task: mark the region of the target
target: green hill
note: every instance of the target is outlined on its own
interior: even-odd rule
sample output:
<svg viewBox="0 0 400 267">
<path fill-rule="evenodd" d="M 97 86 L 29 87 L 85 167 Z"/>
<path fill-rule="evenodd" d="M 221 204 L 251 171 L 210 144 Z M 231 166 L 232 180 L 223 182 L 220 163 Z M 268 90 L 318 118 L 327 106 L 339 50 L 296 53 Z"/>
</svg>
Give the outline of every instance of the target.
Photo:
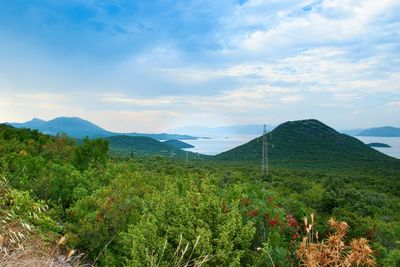
<svg viewBox="0 0 400 267">
<path fill-rule="evenodd" d="M 187 148 L 194 148 L 194 146 L 185 142 L 178 140 L 174 139 L 170 139 L 163 142 L 165 144 L 171 147 L 176 148 L 182 149 Z"/>
<path fill-rule="evenodd" d="M 195 158 L 199 156 L 194 153 L 185 151 L 181 149 L 174 147 L 170 146 L 170 145 L 152 138 L 140 136 L 130 136 L 118 135 L 105 138 L 109 143 L 110 152 L 119 155 L 135 155 L 145 156 L 150 155 L 161 155 L 163 156 L 185 158 L 187 153 L 190 158 Z"/>
<path fill-rule="evenodd" d="M 375 150 L 366 145 L 357 139 L 344 134 L 340 134 L 332 128 L 324 124 L 317 120 L 302 120 L 300 121 L 292 121 L 281 124 L 271 132 L 267 134 L 268 146 L 268 155 L 271 166 L 280 167 L 287 167 L 305 169 L 350 169 L 360 167 L 367 169 L 375 167 L 383 168 L 389 165 L 394 168 L 400 170 L 400 160 L 394 159 Z M 215 159 L 224 161 L 249 162 L 258 163 L 261 161 L 262 147 L 262 137 L 259 137 L 247 143 L 233 149 L 217 155 Z"/>
</svg>

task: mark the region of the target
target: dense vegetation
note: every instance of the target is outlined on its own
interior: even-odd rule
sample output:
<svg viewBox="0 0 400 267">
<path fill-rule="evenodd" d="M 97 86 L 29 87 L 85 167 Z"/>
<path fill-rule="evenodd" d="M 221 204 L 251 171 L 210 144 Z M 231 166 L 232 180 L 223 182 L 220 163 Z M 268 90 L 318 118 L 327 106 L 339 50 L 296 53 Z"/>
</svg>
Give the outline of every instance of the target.
<svg viewBox="0 0 400 267">
<path fill-rule="evenodd" d="M 1 258 L 6 247 L 9 253 L 20 248 L 13 245 L 24 239 L 26 245 L 40 242 L 50 247 L 62 236 L 66 234 L 67 248 L 74 248 L 73 255 L 84 253 L 84 261 L 102 266 L 183 266 L 187 263 L 191 266 L 203 263 L 207 266 L 273 266 L 298 266 L 300 263 L 295 251 L 302 245 L 302 237 L 306 235 L 303 225 L 303 218 L 312 213 L 316 214 L 313 226 L 321 237 L 331 232 L 326 222 L 331 217 L 347 222 L 349 226 L 345 241 L 363 236 L 369 239 L 379 266 L 400 266 L 400 174 L 397 161 L 365 151 L 364 157 L 351 157 L 352 164 L 341 164 L 341 171 L 335 169 L 334 155 L 316 159 L 316 167 L 302 170 L 298 159 L 287 151 L 289 159 L 276 161 L 272 159 L 275 154 L 271 151 L 271 173 L 261 177 L 258 166 L 251 162 L 246 164 L 233 161 L 191 160 L 187 161 L 158 156 L 140 157 L 135 155 L 119 158 L 108 154 L 108 141 L 100 139 L 83 139 L 80 145 L 66 136 L 51 137 L 34 131 L 0 125 L 0 175 L 4 178 L 0 184 L 0 235 Z M 22 236 L 19 241 L 13 239 L 14 225 L 20 225 Z M 380 172 L 370 170 L 368 163 L 375 162 L 373 166 L 383 164 Z M 312 166 L 310 159 L 305 166 Z M 284 146 L 277 141 L 278 147 Z"/>
</svg>

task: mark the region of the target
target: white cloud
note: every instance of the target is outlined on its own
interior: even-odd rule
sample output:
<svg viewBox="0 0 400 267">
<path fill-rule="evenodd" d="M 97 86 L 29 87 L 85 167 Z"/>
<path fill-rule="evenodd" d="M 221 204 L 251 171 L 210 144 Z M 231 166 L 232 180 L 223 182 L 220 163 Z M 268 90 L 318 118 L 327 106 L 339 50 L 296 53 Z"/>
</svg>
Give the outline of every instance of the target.
<svg viewBox="0 0 400 267">
<path fill-rule="evenodd" d="M 369 0 L 360 1 L 326 0 L 318 4 L 309 13 L 301 8 L 311 3 L 308 0 L 289 4 L 285 2 L 279 5 L 265 1 L 250 1 L 245 5 L 238 7 L 236 13 L 224 20 L 225 31 L 222 31 L 221 38 L 227 46 L 230 55 L 254 58 L 261 55 L 272 57 L 289 55 L 299 49 L 330 45 L 342 45 L 366 40 L 370 41 L 386 35 L 382 29 L 396 22 L 390 21 L 397 16 L 395 10 L 399 10 L 400 6 L 399 2 L 394 0 L 379 1 Z M 235 27 L 230 26 L 233 22 Z"/>
</svg>

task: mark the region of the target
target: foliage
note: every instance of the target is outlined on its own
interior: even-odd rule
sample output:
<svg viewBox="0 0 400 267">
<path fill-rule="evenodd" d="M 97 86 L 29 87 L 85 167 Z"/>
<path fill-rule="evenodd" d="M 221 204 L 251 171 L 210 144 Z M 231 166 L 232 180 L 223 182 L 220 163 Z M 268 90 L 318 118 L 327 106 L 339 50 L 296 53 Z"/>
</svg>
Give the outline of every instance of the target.
<svg viewBox="0 0 400 267">
<path fill-rule="evenodd" d="M 149 196 L 145 204 L 143 213 L 137 225 L 129 225 L 128 232 L 122 235 L 122 242 L 127 253 L 127 262 L 129 266 L 139 266 L 143 265 L 152 266 L 156 261 L 161 266 L 167 266 L 171 259 L 173 259 L 177 246 L 186 247 L 194 250 L 189 254 L 182 255 L 184 262 L 189 262 L 193 259 L 199 259 L 206 256 L 212 257 L 208 264 L 226 266 L 240 266 L 244 256 L 248 251 L 255 232 L 252 222 L 244 223 L 238 209 L 237 205 L 233 204 L 230 210 L 223 210 L 222 201 L 217 195 L 214 188 L 205 183 L 184 185 L 178 189 L 174 183 L 168 183 L 164 194 L 156 194 Z"/>
<path fill-rule="evenodd" d="M 36 201 L 30 196 L 28 192 L 20 191 L 10 188 L 5 178 L 0 178 L 0 256 L 9 254 L 17 250 L 24 250 L 26 247 L 27 241 L 35 235 L 44 235 L 52 232 L 56 230 L 56 224 L 48 212 L 48 206 L 42 201 Z"/>
<path fill-rule="evenodd" d="M 82 253 L 93 265 L 108 266 L 139 266 L 144 264 L 151 266 L 216 266 L 297 266 L 301 263 L 295 252 L 303 245 L 300 236 L 307 233 L 298 223 L 309 213 L 315 213 L 320 218 L 312 226 L 323 237 L 332 231 L 323 222 L 332 217 L 348 222 L 349 228 L 342 240 L 351 245 L 350 240 L 364 237 L 368 239 L 378 266 L 397 266 L 400 261 L 400 176 L 396 165 L 398 161 L 373 156 L 368 159 L 369 152 L 358 162 L 352 162 L 334 170 L 333 155 L 324 156 L 319 151 L 314 157 L 319 157 L 314 166 L 312 161 L 296 160 L 294 155 L 289 153 L 285 161 L 273 162 L 270 173 L 267 177 L 260 176 L 259 167 L 250 162 L 238 164 L 234 161 L 182 160 L 158 156 L 150 157 L 117 157 L 107 154 L 107 141 L 85 139 L 79 144 L 66 136 L 51 137 L 37 132 L 0 125 L 0 177 L 7 177 L 7 184 L 0 185 L 0 221 L 4 220 L 1 235 L 9 240 L 9 234 L 5 234 L 9 223 L 17 221 L 18 229 L 23 230 L 23 223 L 29 225 L 43 240 L 56 241 L 59 234 L 66 234 L 69 246 Z M 381 167 L 379 172 L 373 171 L 365 164 L 370 161 Z M 298 166 L 312 166 L 305 171 Z M 288 134 L 289 130 L 283 127 L 283 133 Z"/>
<path fill-rule="evenodd" d="M 82 171 L 88 169 L 90 165 L 98 166 L 104 166 L 107 160 L 108 146 L 108 142 L 103 139 L 98 139 L 90 140 L 88 137 L 84 138 L 82 143 L 75 151 L 73 162 L 74 166 L 78 169 Z"/>
</svg>

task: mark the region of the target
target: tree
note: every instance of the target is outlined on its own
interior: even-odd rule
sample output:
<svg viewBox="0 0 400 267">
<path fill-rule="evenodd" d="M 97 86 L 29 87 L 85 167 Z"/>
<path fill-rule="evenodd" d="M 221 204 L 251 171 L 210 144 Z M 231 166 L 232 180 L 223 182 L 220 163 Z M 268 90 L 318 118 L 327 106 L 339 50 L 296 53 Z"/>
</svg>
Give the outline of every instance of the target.
<svg viewBox="0 0 400 267">
<path fill-rule="evenodd" d="M 101 139 L 97 139 L 91 140 L 85 136 L 82 143 L 75 151 L 73 163 L 75 167 L 81 171 L 88 169 L 90 165 L 94 165 L 98 167 L 106 165 L 107 159 L 108 147 L 109 145 L 107 140 Z"/>
</svg>

